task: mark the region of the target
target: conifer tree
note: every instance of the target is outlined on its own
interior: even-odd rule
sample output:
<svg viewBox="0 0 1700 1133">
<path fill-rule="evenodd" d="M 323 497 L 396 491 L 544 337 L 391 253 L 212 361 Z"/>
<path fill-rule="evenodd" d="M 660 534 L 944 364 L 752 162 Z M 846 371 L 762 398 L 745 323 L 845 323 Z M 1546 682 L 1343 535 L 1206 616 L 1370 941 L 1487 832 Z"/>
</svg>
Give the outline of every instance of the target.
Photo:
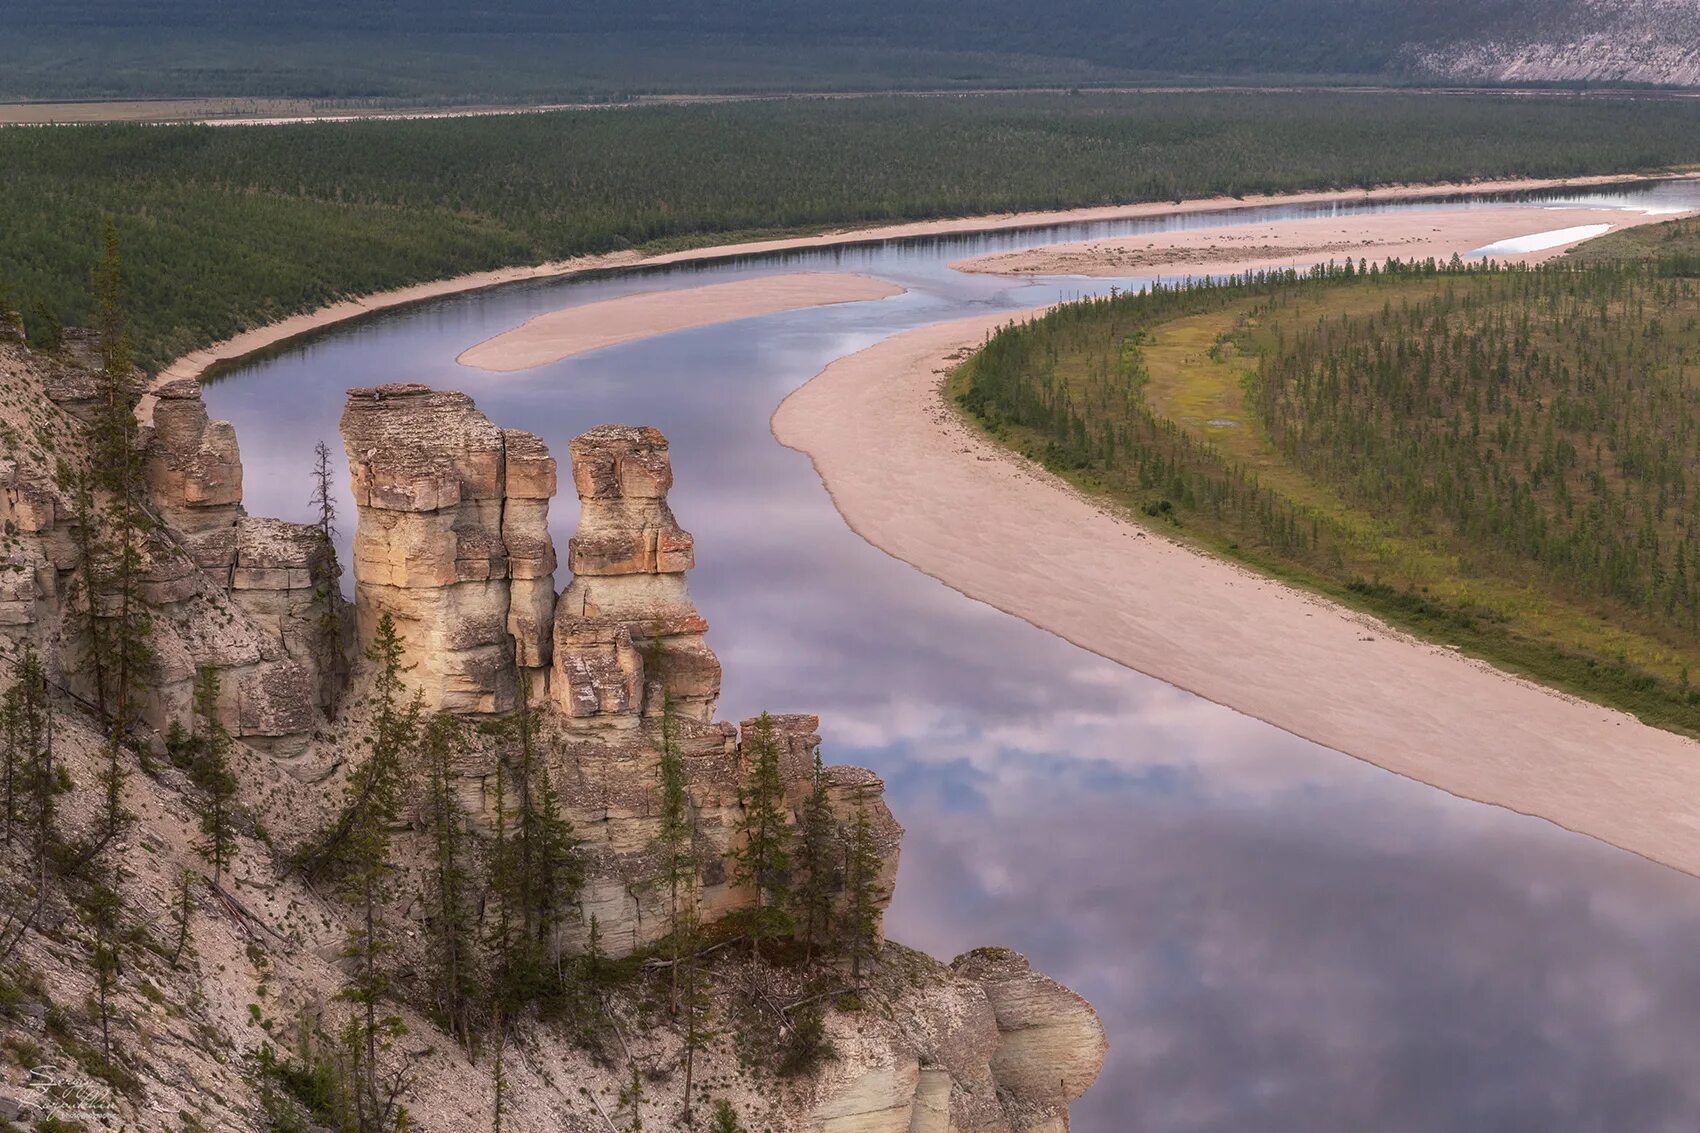
<svg viewBox="0 0 1700 1133">
<path fill-rule="evenodd" d="M 428 890 L 431 912 L 431 947 L 438 1005 L 451 1032 L 465 1048 L 471 1045 L 472 1006 L 477 992 L 469 896 L 468 824 L 454 790 L 453 761 L 465 744 L 459 723 L 451 716 L 439 713 L 426 728 L 421 750 L 424 758 L 425 784 L 424 815 L 431 839 L 432 859 Z"/>
<path fill-rule="evenodd" d="M 754 901 L 750 919 L 752 950 L 759 954 L 762 941 L 790 932 L 790 918 L 785 910 L 790 854 L 790 829 L 785 819 L 779 748 L 771 716 L 764 712 L 756 721 L 745 744 L 746 781 L 740 793 L 742 812 L 735 827 L 743 842 L 735 852 L 735 881 L 752 889 Z"/>
<path fill-rule="evenodd" d="M 109 220 L 103 233 L 102 258 L 94 272 L 102 361 L 90 431 L 90 469 L 87 483 L 76 486 L 87 495 L 76 507 L 82 528 L 84 584 L 90 654 L 96 671 L 97 700 L 109 723 L 102 783 L 105 793 L 105 819 L 100 846 L 116 838 L 126 818 L 121 803 L 123 787 L 122 746 L 137 715 L 138 691 L 155 664 L 150 640 L 152 621 L 141 587 L 151 520 L 146 507 L 143 456 L 134 410 L 140 392 L 126 322 L 122 267 L 116 228 Z M 94 534 L 95 516 L 87 504 L 97 491 L 106 497 L 98 519 L 105 532 Z"/>
<path fill-rule="evenodd" d="M 391 988 L 381 960 L 392 948 L 379 921 L 379 909 L 389 890 L 391 833 L 399 817 L 405 783 L 406 758 L 418 735 L 422 703 L 417 694 L 408 699 L 402 677 L 403 644 L 388 612 L 380 620 L 366 658 L 378 668 L 373 690 L 373 712 L 366 739 L 367 755 L 348 780 L 337 855 L 343 868 L 343 891 L 358 902 L 360 915 L 343 954 L 354 962 L 353 974 L 341 997 L 355 1006 L 343 1036 L 356 1066 L 356 1109 L 361 1133 L 397 1128 L 407 1118 L 399 1100 L 405 1087 L 405 1068 L 380 1079 L 380 1059 L 406 1031 L 399 1016 L 378 1014 Z"/>
<path fill-rule="evenodd" d="M 695 1123 L 692 1095 L 696 1054 L 707 1049 L 715 1034 L 709 1027 L 712 1001 L 704 960 L 696 954 L 698 943 L 698 922 L 694 904 L 683 911 L 680 925 L 676 932 L 681 943 L 675 948 L 674 973 L 679 991 L 679 1006 L 684 1013 L 684 1069 L 682 1121 L 688 1128 Z"/>
<path fill-rule="evenodd" d="M 182 956 L 190 942 L 192 906 L 192 889 L 196 874 L 192 870 L 184 869 L 179 872 L 173 905 L 173 921 L 175 932 L 175 943 L 170 962 L 173 969 L 178 967 Z"/>
<path fill-rule="evenodd" d="M 668 888 L 668 930 L 671 956 L 669 1014 L 676 1018 L 679 1008 L 681 958 L 687 946 L 686 937 L 687 901 L 694 910 L 695 894 L 690 891 L 696 876 L 696 863 L 693 851 L 694 827 L 690 812 L 686 777 L 678 737 L 678 722 L 672 700 L 669 696 L 664 702 L 660 731 L 658 775 L 661 795 L 660 822 L 654 842 L 654 850 L 659 866 L 659 882 Z"/>
<path fill-rule="evenodd" d="M 810 792 L 801 810 L 796 841 L 794 903 L 805 946 L 805 962 L 812 958 L 816 946 L 827 944 L 831 935 L 834 897 L 840 886 L 838 827 L 832 813 L 826 789 L 826 776 L 820 749 L 815 750 Z"/>
<path fill-rule="evenodd" d="M 197 671 L 193 696 L 197 745 L 196 759 L 191 770 L 191 780 L 202 793 L 200 823 L 201 838 L 195 848 L 213 866 L 213 885 L 218 887 L 228 863 L 238 850 L 235 811 L 238 782 L 230 766 L 231 737 L 217 714 L 221 680 L 215 667 L 203 664 Z"/>
<path fill-rule="evenodd" d="M 334 554 L 337 512 L 332 479 L 331 453 L 324 440 L 316 442 L 312 492 L 310 502 L 315 512 L 315 522 L 321 545 L 321 555 L 317 560 L 320 576 L 314 580 L 316 597 L 323 606 L 319 627 L 319 660 L 322 668 L 329 677 L 329 697 L 325 707 L 328 718 L 336 715 L 340 688 L 347 662 L 343 645 L 344 629 L 339 591 L 341 568 Z"/>
<path fill-rule="evenodd" d="M 841 922 L 841 951 L 850 962 L 852 979 L 860 978 L 862 966 L 877 954 L 880 907 L 887 894 L 880 881 L 881 859 L 865 804 L 859 801 L 846 841 L 845 890 Z"/>
<path fill-rule="evenodd" d="M 92 968 L 95 977 L 97 1013 L 101 1030 L 103 1059 L 110 1064 L 112 1056 L 111 1029 L 111 998 L 121 967 L 120 915 L 123 911 L 115 877 L 109 884 L 106 880 L 97 880 L 90 888 L 86 902 L 93 936 Z"/>
</svg>

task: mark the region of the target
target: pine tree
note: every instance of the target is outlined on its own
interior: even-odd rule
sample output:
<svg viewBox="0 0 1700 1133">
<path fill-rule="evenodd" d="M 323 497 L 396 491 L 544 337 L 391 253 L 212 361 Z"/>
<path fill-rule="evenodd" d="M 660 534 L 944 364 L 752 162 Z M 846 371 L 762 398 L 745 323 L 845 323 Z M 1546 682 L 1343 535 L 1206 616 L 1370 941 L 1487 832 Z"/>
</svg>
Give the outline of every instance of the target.
<svg viewBox="0 0 1700 1133">
<path fill-rule="evenodd" d="M 838 827 L 832 813 L 826 789 L 827 781 L 821 753 L 817 745 L 814 755 L 811 789 L 801 811 L 796 843 L 796 881 L 793 898 L 805 945 L 805 963 L 813 957 L 815 946 L 829 943 L 832 925 L 834 897 L 841 884 L 838 845 Z"/>
<path fill-rule="evenodd" d="M 197 670 L 193 698 L 196 727 L 197 753 L 191 772 L 191 781 L 202 793 L 200 823 L 201 839 L 194 848 L 213 866 L 213 885 L 219 887 L 225 867 L 238 850 L 235 810 L 238 783 L 229 763 L 232 741 L 218 714 L 220 680 L 216 668 L 206 664 Z"/>
<path fill-rule="evenodd" d="M 659 864 L 658 881 L 667 887 L 669 900 L 668 927 L 672 965 L 670 970 L 669 1015 L 676 1017 L 679 1009 L 681 957 L 686 946 L 686 901 L 694 907 L 695 896 L 691 889 L 696 877 L 696 863 L 694 853 L 694 827 L 690 812 L 686 775 L 678 741 L 678 722 L 671 697 L 664 701 L 660 732 L 658 776 L 661 795 L 660 822 L 653 846 Z"/>
<path fill-rule="evenodd" d="M 762 941 L 781 936 L 790 931 L 790 918 L 785 909 L 790 853 L 790 831 L 783 812 L 783 784 L 780 768 L 780 754 L 771 716 L 764 712 L 752 727 L 743 752 L 748 771 L 740 799 L 742 811 L 735 828 L 744 841 L 735 852 L 735 880 L 753 890 L 754 902 L 750 919 L 752 950 L 759 954 Z"/>
<path fill-rule="evenodd" d="M 380 963 L 391 947 L 378 918 L 379 909 L 388 892 L 392 830 L 398 820 L 404 795 L 406 758 L 418 735 L 422 700 L 416 695 L 408 700 L 402 677 L 403 644 L 388 612 L 380 620 L 366 658 L 378 668 L 373 688 L 373 712 L 366 739 L 367 756 L 350 776 L 335 854 L 343 871 L 343 890 L 360 904 L 360 916 L 343 954 L 354 962 L 354 973 L 340 997 L 356 1007 L 343 1036 L 358 1069 L 356 1096 L 360 1133 L 398 1128 L 406 1116 L 399 1099 L 405 1087 L 405 1068 L 380 1080 L 380 1059 L 406 1031 L 399 1016 L 378 1014 L 391 988 Z"/>
<path fill-rule="evenodd" d="M 347 664 L 343 643 L 344 629 L 339 589 L 341 569 L 334 552 L 337 513 L 332 478 L 331 452 L 323 440 L 316 442 L 311 503 L 315 511 L 315 523 L 321 544 L 319 556 L 315 559 L 319 576 L 314 581 L 316 598 L 322 605 L 319 627 L 319 660 L 322 670 L 328 677 L 328 698 L 325 708 L 327 717 L 335 718 L 338 705 L 338 696 Z"/>
<path fill-rule="evenodd" d="M 465 745 L 459 722 L 445 714 L 438 714 L 427 727 L 422 745 L 425 775 L 424 817 L 431 837 L 432 859 L 428 890 L 431 912 L 431 949 L 437 1002 L 451 1032 L 465 1048 L 471 1046 L 471 1012 L 477 989 L 469 904 L 468 823 L 454 790 L 453 760 Z"/>
<path fill-rule="evenodd" d="M 845 893 L 841 921 L 841 951 L 850 962 L 852 979 L 860 978 L 863 964 L 877 955 L 880 908 L 887 894 L 880 881 L 881 859 L 865 804 L 860 801 L 846 840 Z"/>
</svg>

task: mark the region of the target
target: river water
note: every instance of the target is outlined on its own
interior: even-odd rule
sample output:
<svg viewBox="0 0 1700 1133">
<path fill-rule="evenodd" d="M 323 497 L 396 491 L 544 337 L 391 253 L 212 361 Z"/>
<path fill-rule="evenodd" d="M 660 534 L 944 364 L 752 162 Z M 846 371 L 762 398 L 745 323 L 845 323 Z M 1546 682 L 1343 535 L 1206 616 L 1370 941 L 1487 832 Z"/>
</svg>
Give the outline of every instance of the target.
<svg viewBox="0 0 1700 1133">
<path fill-rule="evenodd" d="M 562 461 L 571 436 L 603 421 L 656 425 L 673 441 L 675 511 L 698 542 L 691 587 L 727 673 L 721 715 L 734 720 L 763 710 L 819 712 L 829 760 L 875 768 L 908 835 L 888 928 L 892 937 L 945 958 L 978 944 L 1006 944 L 1090 999 L 1103 1015 L 1113 1048 L 1101 1080 L 1074 1112 L 1081 1133 L 1259 1130 L 1265 1133 L 1696 1130 L 1700 1118 L 1700 882 L 1537 820 L 1468 802 L 1394 776 L 1108 662 L 959 594 L 866 544 L 844 526 L 805 456 L 779 447 L 767 427 L 777 403 L 833 360 L 902 330 L 985 311 L 1015 310 L 1140 280 L 1012 280 L 949 271 L 949 260 L 1062 240 L 1283 218 L 1478 207 L 1482 199 L 1443 203 L 1295 206 L 839 248 L 516 286 L 452 297 L 335 328 L 229 372 L 206 391 L 213 414 L 236 423 L 245 464 L 247 506 L 252 513 L 306 519 L 313 444 L 323 437 L 341 460 L 336 425 L 346 387 L 404 380 L 466 390 L 496 423 L 537 431 Z M 456 365 L 461 350 L 542 312 L 619 295 L 802 269 L 864 271 L 909 288 L 897 299 L 792 312 L 629 343 L 517 374 L 493 375 Z M 1523 200 L 1522 204 L 1700 208 L 1700 181 Z M 578 513 L 570 495 L 557 501 L 552 526 L 562 552 Z M 340 471 L 346 527 L 355 514 Z"/>
</svg>

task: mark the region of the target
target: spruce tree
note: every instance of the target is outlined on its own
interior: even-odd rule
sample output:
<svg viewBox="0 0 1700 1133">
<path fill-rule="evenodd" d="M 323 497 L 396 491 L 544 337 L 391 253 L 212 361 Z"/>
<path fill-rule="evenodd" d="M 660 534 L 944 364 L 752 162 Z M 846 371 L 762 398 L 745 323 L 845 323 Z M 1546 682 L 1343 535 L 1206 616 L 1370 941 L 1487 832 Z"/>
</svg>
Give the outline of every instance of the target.
<svg viewBox="0 0 1700 1133">
<path fill-rule="evenodd" d="M 658 775 L 660 791 L 660 822 L 652 848 L 658 861 L 658 880 L 668 891 L 668 931 L 671 960 L 669 999 L 669 1015 L 676 1017 L 679 1009 L 681 959 L 686 946 L 686 903 L 694 909 L 695 895 L 692 889 L 696 876 L 696 862 L 694 854 L 694 825 L 691 818 L 686 775 L 679 744 L 677 718 L 672 700 L 669 696 L 664 702 L 660 731 Z"/>
<path fill-rule="evenodd" d="M 424 817 L 431 837 L 432 859 L 427 891 L 431 910 L 431 953 L 438 1006 L 452 1035 L 465 1047 L 471 1048 L 472 1005 L 477 993 L 469 894 L 468 823 L 454 790 L 453 761 L 465 746 L 459 722 L 449 715 L 439 713 L 426 728 L 422 748 L 425 776 Z"/>
<path fill-rule="evenodd" d="M 816 946 L 829 944 L 832 926 L 834 897 L 840 886 L 838 827 L 832 813 L 826 789 L 826 774 L 818 745 L 815 751 L 810 792 L 801 810 L 796 842 L 795 866 L 796 880 L 793 892 L 794 906 L 805 946 L 805 962 L 812 959 Z"/>
<path fill-rule="evenodd" d="M 200 830 L 202 837 L 195 848 L 213 866 L 213 885 L 217 887 L 228 864 L 238 849 L 235 810 L 238 782 L 230 766 L 231 738 L 218 715 L 220 680 L 216 668 L 206 664 L 197 670 L 193 698 L 196 727 L 196 757 L 191 770 L 191 780 L 201 792 Z"/>
<path fill-rule="evenodd" d="M 785 819 L 779 748 L 771 716 L 764 712 L 753 725 L 743 748 L 748 773 L 740 795 L 742 812 L 735 827 L 743 842 L 734 853 L 736 882 L 751 889 L 754 901 L 750 918 L 751 949 L 759 954 L 762 942 L 788 933 L 792 922 L 785 908 L 790 857 L 790 828 Z"/>
<path fill-rule="evenodd" d="M 865 804 L 859 801 L 846 841 L 845 890 L 841 921 L 841 952 L 850 963 L 852 979 L 859 979 L 863 965 L 877 955 L 880 908 L 887 894 L 880 881 L 881 859 Z"/>
<path fill-rule="evenodd" d="M 116 877 L 109 883 L 105 880 L 96 881 L 90 888 L 86 902 L 93 936 L 92 968 L 95 976 L 97 1013 L 101 1031 L 103 1060 L 110 1065 L 112 1057 L 111 1026 L 111 1000 L 121 968 L 120 920 L 122 909 Z"/>
<path fill-rule="evenodd" d="M 108 221 L 103 237 L 102 258 L 94 272 L 102 364 L 89 431 L 90 473 L 83 491 L 103 493 L 106 501 L 98 516 L 103 533 L 93 535 L 94 515 L 85 510 L 86 500 L 76 505 L 82 530 L 84 583 L 99 705 L 109 720 L 102 781 L 106 802 L 101 847 L 115 839 L 124 825 L 122 747 L 138 715 L 139 691 L 155 665 L 150 639 L 152 619 L 141 589 L 152 521 L 147 509 L 143 452 L 134 410 L 140 393 L 127 327 L 122 267 L 115 225 Z"/>
<path fill-rule="evenodd" d="M 402 677 L 403 644 L 388 612 L 381 618 L 366 658 L 378 668 L 372 694 L 373 710 L 365 743 L 368 752 L 347 783 L 338 857 L 343 868 L 342 889 L 358 903 L 360 915 L 343 954 L 355 963 L 353 975 L 340 997 L 356 1007 L 343 1036 L 357 1067 L 356 1104 L 360 1133 L 372 1133 L 397 1127 L 406 1115 L 399 1101 L 406 1082 L 402 1071 L 380 1080 L 380 1058 L 406 1030 L 399 1016 L 378 1014 L 391 988 L 381 960 L 392 949 L 378 915 L 389 888 L 391 839 L 404 797 L 406 759 L 418 736 L 422 702 L 417 695 L 408 699 Z"/>
<path fill-rule="evenodd" d="M 327 717 L 335 717 L 338 705 L 338 696 L 347 662 L 343 645 L 344 629 L 339 592 L 341 569 L 334 552 L 337 513 L 332 478 L 331 452 L 323 440 L 316 442 L 312 492 L 310 502 L 315 512 L 315 526 L 319 535 L 321 555 L 316 559 L 319 576 L 314 579 L 316 597 L 323 607 L 320 617 L 318 650 L 321 669 L 328 677 L 329 696 L 325 708 Z"/>
</svg>

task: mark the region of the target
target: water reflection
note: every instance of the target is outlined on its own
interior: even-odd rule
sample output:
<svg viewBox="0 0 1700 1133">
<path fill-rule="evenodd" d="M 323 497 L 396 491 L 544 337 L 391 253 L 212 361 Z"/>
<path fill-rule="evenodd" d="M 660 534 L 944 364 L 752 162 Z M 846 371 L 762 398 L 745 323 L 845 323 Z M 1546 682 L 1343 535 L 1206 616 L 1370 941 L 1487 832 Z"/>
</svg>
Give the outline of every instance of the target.
<svg viewBox="0 0 1700 1133">
<path fill-rule="evenodd" d="M 459 350 L 544 310 L 637 290 L 777 271 L 778 261 L 751 261 L 466 295 L 340 330 L 242 371 L 208 391 L 213 412 L 237 423 L 253 512 L 305 517 L 311 444 L 331 439 L 345 387 L 404 379 L 466 389 L 495 420 L 539 431 L 559 455 L 575 432 L 606 420 L 653 423 L 673 438 L 679 517 L 697 536 L 700 567 L 691 582 L 728 673 L 722 714 L 734 718 L 762 709 L 819 711 L 834 759 L 877 768 L 909 833 L 891 932 L 945 958 L 977 943 L 1007 943 L 1088 996 L 1105 1016 L 1114 1049 L 1103 1079 L 1076 1111 L 1079 1131 L 1691 1130 L 1700 1124 L 1700 1078 L 1690 1072 L 1700 1045 L 1700 884 L 1535 820 L 1456 800 L 1363 765 L 1109 663 L 956 593 L 866 545 L 843 525 L 804 458 L 773 443 L 766 422 L 777 401 L 829 361 L 902 329 L 987 308 L 1018 308 L 1113 283 L 1014 282 L 948 272 L 948 260 L 1042 241 L 1042 234 L 1008 234 L 787 256 L 785 264 L 872 271 L 913 289 L 895 300 L 790 313 L 618 347 L 517 375 L 489 376 L 454 365 Z M 555 538 L 564 542 L 577 516 L 570 499 L 556 507 Z M 1692 185 L 1657 189 L 1660 201 L 1697 203 Z"/>
</svg>

